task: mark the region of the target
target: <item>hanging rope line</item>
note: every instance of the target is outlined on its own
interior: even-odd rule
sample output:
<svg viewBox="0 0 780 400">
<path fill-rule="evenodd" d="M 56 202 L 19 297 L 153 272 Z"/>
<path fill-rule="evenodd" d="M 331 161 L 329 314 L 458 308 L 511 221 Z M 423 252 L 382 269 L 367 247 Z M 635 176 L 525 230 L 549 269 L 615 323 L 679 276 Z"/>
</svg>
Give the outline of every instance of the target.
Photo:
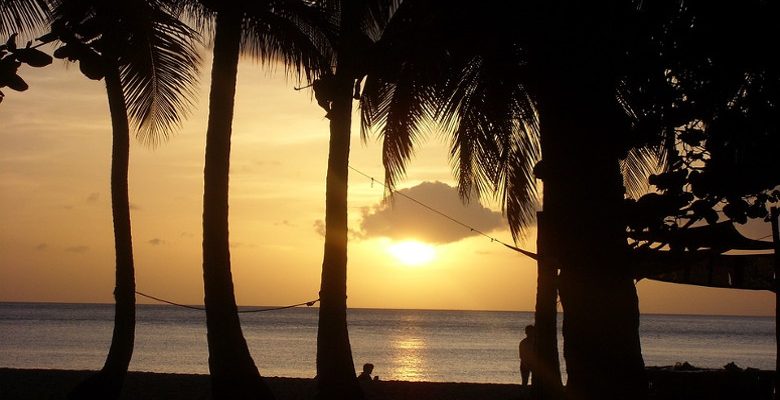
<svg viewBox="0 0 780 400">
<path fill-rule="evenodd" d="M 463 222 L 416 199 L 399 191 L 394 190 L 382 182 L 377 180 L 371 176 L 349 165 L 348 168 L 370 180 L 372 184 L 375 182 L 379 184 L 392 193 L 403 197 L 415 203 L 424 208 L 445 218 L 458 225 L 470 230 L 470 231 L 489 239 L 493 242 L 501 244 L 510 249 L 520 253 L 535 260 L 538 260 L 538 255 L 530 251 L 519 248 L 502 241 L 474 227 Z"/>
<path fill-rule="evenodd" d="M 256 309 L 244 310 L 238 310 L 238 313 L 253 313 L 273 311 L 281 310 L 286 309 L 303 306 L 311 307 L 316 303 L 320 301 L 320 299 L 313 300 L 296 304 L 284 306 L 269 308 Z M 139 295 L 153 300 L 171 305 L 194 310 L 204 311 L 207 310 L 203 307 L 199 307 L 193 306 L 177 303 L 167 300 L 146 294 L 139 291 L 134 292 Z"/>
<path fill-rule="evenodd" d="M 374 181 L 392 193 L 396 194 L 460 226 L 486 238 L 493 242 L 499 243 L 507 248 L 524 255 L 535 260 L 538 260 L 538 255 L 530 251 L 514 246 L 494 237 L 443 212 L 410 196 L 398 191 L 394 190 L 382 182 L 363 172 L 349 165 L 350 169 L 370 180 L 373 188 Z M 270 308 L 243 310 L 237 311 L 240 313 L 255 313 L 281 310 L 304 306 L 310 307 L 321 300 L 317 299 L 301 303 L 290 305 Z M 205 311 L 205 308 L 193 306 L 177 303 L 137 291 L 135 293 L 146 298 L 171 305 L 194 310 Z"/>
</svg>

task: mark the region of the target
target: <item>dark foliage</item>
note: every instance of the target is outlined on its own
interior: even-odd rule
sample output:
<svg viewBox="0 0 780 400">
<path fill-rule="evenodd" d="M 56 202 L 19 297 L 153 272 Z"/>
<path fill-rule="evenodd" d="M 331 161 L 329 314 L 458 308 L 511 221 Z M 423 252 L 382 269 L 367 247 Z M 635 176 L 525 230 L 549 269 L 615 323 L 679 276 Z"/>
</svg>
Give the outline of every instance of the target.
<svg viewBox="0 0 780 400">
<path fill-rule="evenodd" d="M 650 45 L 633 47 L 629 57 L 631 68 L 623 81 L 621 95 L 635 119 L 633 139 L 636 145 L 653 146 L 661 162 L 661 171 L 649 176 L 649 183 L 658 191 L 627 202 L 629 226 L 634 231 L 666 231 L 683 229 L 701 221 L 713 224 L 723 217 L 744 224 L 748 219 L 767 218 L 769 206 L 780 201 L 780 157 L 776 157 L 780 142 L 777 117 L 780 113 L 780 66 L 771 51 L 780 44 L 780 32 L 774 20 L 778 13 L 777 3 L 764 1 L 720 2 L 689 1 L 675 7 L 656 4 L 647 6 L 643 42 Z"/>
<path fill-rule="evenodd" d="M 52 63 L 52 57 L 37 48 L 39 46 L 46 43 L 47 38 L 42 38 L 38 39 L 41 43 L 33 47 L 31 41 L 28 41 L 25 47 L 19 48 L 16 43 L 17 34 L 13 33 L 9 38 L 6 43 L 0 45 L 0 88 L 7 87 L 12 90 L 21 92 L 26 90 L 30 87 L 18 73 L 18 69 L 24 64 L 29 66 L 38 68 L 46 66 Z M 0 90 L 0 101 L 1 103 L 5 95 Z"/>
</svg>

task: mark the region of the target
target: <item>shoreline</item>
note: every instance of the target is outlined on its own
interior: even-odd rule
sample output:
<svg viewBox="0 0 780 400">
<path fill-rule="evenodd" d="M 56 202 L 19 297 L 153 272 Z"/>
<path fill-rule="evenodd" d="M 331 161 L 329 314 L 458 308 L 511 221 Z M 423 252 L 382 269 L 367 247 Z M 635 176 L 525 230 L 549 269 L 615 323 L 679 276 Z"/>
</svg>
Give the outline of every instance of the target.
<svg viewBox="0 0 780 400">
<path fill-rule="evenodd" d="M 448 309 L 444 308 L 440 309 L 430 308 L 393 308 L 371 307 L 349 307 L 349 310 L 388 311 L 461 312 L 512 313 L 522 313 L 533 314 L 535 310 L 506 310 L 484 309 Z M 774 318 L 775 314 L 745 314 L 691 313 L 657 312 L 640 312 L 640 316 L 703 317 L 749 318 Z M 0 300 L 0 305 L 4 304 L 43 305 L 77 305 L 100 306 L 114 307 L 115 304 L 111 302 L 68 302 L 48 301 L 14 300 Z M 141 306 L 150 306 L 181 307 L 164 303 L 163 302 L 137 302 L 136 305 Z M 283 305 L 262 305 L 240 304 L 238 308 L 270 308 L 279 307 Z M 297 307 L 301 309 L 319 309 L 319 305 L 315 305 L 311 307 Z M 195 307 L 204 307 L 204 304 L 184 304 Z M 557 314 L 561 315 L 560 310 Z"/>
</svg>

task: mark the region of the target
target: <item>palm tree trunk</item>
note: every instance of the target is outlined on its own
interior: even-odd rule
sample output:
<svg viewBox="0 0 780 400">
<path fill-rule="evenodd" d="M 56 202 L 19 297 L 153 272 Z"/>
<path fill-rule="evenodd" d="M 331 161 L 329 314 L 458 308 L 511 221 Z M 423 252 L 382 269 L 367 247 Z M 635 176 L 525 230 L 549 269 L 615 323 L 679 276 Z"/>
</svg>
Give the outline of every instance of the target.
<svg viewBox="0 0 780 400">
<path fill-rule="evenodd" d="M 125 379 L 132 356 L 134 347 L 135 319 L 135 286 L 128 185 L 129 145 L 129 125 L 125 100 L 120 79 L 118 66 L 115 59 L 106 63 L 107 67 L 105 79 L 111 117 L 113 142 L 112 147 L 111 190 L 116 266 L 115 288 L 114 292 L 115 302 L 115 311 L 113 335 L 108 355 L 102 370 L 77 386 L 69 395 L 69 399 L 118 399 Z"/>
<path fill-rule="evenodd" d="M 566 392 L 568 398 L 581 400 L 600 399 L 643 399 L 647 397 L 647 385 L 639 338 L 639 318 L 638 299 L 627 257 L 628 252 L 622 213 L 624 193 L 619 165 L 623 113 L 616 102 L 611 82 L 599 78 L 599 70 L 582 68 L 581 72 L 565 67 L 557 71 L 548 68 L 546 76 L 552 78 L 539 85 L 547 90 L 537 96 L 542 137 L 545 221 L 556 237 L 547 250 L 559 259 L 561 268 L 558 287 L 564 312 L 563 330 L 564 348 L 568 377 Z"/>
<path fill-rule="evenodd" d="M 549 252 L 547 247 L 554 236 L 545 223 L 543 212 L 537 212 L 537 219 L 538 236 L 537 249 L 539 256 L 537 271 L 537 289 L 535 313 L 535 342 L 536 364 L 533 374 L 533 383 L 532 390 L 534 400 L 559 399 L 562 392 L 562 386 L 557 339 L 557 299 L 558 295 L 557 286 L 558 267 L 551 259 L 553 253 Z"/>
<path fill-rule="evenodd" d="M 241 33 L 241 14 L 219 11 L 216 21 L 209 108 L 204 175 L 203 254 L 203 270 L 210 372 L 213 398 L 217 400 L 238 399 L 272 399 L 273 395 L 264 383 L 250 354 L 240 326 L 232 279 L 229 248 L 228 217 L 229 164 L 234 100 Z"/>
<path fill-rule="evenodd" d="M 345 0 L 342 4 L 342 44 L 339 50 L 336 75 L 336 91 L 330 114 L 330 136 L 328 165 L 326 181 L 326 230 L 321 282 L 317 345 L 317 388 L 316 399 L 321 400 L 358 400 L 364 398 L 356 377 L 347 327 L 347 237 L 348 170 L 352 106 L 352 84 L 354 80 L 352 64 L 354 57 L 349 41 L 359 28 L 354 2 Z"/>
</svg>

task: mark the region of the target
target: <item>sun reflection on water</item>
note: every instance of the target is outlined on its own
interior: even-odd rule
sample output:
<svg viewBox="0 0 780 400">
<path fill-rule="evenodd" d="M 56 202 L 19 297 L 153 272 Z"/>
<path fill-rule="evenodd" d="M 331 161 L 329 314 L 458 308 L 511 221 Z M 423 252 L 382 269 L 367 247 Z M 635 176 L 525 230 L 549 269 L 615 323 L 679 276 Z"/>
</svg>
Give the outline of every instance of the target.
<svg viewBox="0 0 780 400">
<path fill-rule="evenodd" d="M 417 381 L 424 380 L 427 367 L 423 354 L 427 347 L 424 339 L 416 337 L 406 337 L 397 339 L 392 342 L 393 356 L 393 367 L 392 374 L 395 379 L 413 381 Z"/>
</svg>

